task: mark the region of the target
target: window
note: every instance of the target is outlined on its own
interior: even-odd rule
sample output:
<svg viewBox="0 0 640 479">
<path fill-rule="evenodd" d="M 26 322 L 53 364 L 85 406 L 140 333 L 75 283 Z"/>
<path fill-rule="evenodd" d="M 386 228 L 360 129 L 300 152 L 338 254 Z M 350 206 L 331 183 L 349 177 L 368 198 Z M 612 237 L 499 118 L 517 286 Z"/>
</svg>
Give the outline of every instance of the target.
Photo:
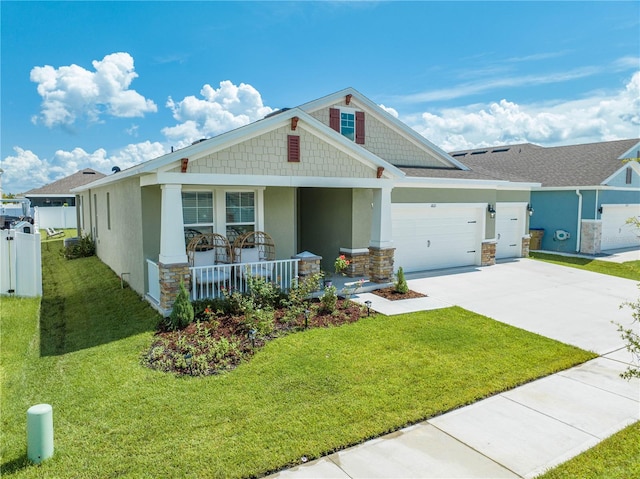
<svg viewBox="0 0 640 479">
<path fill-rule="evenodd" d="M 365 117 L 364 112 L 346 108 L 330 108 L 330 127 L 336 131 L 340 132 L 342 135 L 358 144 L 365 144 Z"/>
<path fill-rule="evenodd" d="M 226 212 L 226 235 L 231 244 L 239 236 L 247 232 L 255 230 L 256 219 L 255 210 L 255 192 L 228 192 L 225 194 Z"/>
<path fill-rule="evenodd" d="M 355 140 L 355 113 L 341 112 L 340 119 L 340 131 L 342 135 L 349 139 L 353 141 Z"/>
<path fill-rule="evenodd" d="M 629 185 L 630 184 L 632 183 L 632 169 L 631 167 L 627 167 L 626 171 L 626 175 L 625 184 Z"/>
<path fill-rule="evenodd" d="M 185 238 L 186 246 L 191 239 L 199 234 L 213 232 L 214 221 L 213 192 L 182 192 L 182 204 Z"/>
<path fill-rule="evenodd" d="M 107 229 L 110 230 L 111 230 L 111 225 L 110 206 L 110 193 L 108 192 L 106 193 L 107 213 Z"/>
</svg>

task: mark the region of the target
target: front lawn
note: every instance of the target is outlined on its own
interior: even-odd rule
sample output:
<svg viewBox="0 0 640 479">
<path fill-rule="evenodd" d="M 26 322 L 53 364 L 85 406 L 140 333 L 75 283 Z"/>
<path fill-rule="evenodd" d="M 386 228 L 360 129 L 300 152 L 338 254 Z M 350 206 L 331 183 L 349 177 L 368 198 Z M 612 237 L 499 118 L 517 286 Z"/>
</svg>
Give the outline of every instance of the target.
<svg viewBox="0 0 640 479">
<path fill-rule="evenodd" d="M 538 479 L 619 479 L 640 478 L 640 422 L 636 422 L 605 440 L 589 450 L 538 477 Z"/>
<path fill-rule="evenodd" d="M 258 475 L 299 463 L 302 456 L 313 458 L 419 421 L 593 358 L 593 354 L 500 323 L 457 307 L 390 317 L 376 315 L 345 326 L 305 331 L 274 340 L 232 372 L 206 377 L 181 377 L 144 368 L 140 363 L 141 354 L 149 347 L 159 317 L 130 289 L 120 289 L 120 280 L 95 257 L 66 261 L 58 253 L 63 241 L 43 243 L 44 295 L 40 309 L 34 300 L 0 298 L 2 381 L 2 473 L 15 477 L 244 477 Z M 53 405 L 55 430 L 55 456 L 38 467 L 28 465 L 26 458 L 25 415 L 29 406 L 43 402 Z"/>
<path fill-rule="evenodd" d="M 534 259 L 540 260 L 551 263 L 590 271 L 633 280 L 640 281 L 640 261 L 630 261 L 622 263 L 614 263 L 614 262 L 577 257 L 565 256 L 545 253 L 531 252 L 530 257 Z"/>
</svg>

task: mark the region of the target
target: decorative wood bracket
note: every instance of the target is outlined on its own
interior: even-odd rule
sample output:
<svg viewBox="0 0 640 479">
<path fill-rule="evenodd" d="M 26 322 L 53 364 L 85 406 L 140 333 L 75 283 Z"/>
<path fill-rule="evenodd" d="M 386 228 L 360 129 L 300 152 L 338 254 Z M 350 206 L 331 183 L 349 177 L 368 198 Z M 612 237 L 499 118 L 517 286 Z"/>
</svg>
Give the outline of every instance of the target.
<svg viewBox="0 0 640 479">
<path fill-rule="evenodd" d="M 347 105 L 349 105 L 352 97 L 352 94 L 347 94 L 345 98 L 346 104 Z"/>
<path fill-rule="evenodd" d="M 181 172 L 186 174 L 188 165 L 189 160 L 188 158 L 182 158 L 181 161 Z"/>
<path fill-rule="evenodd" d="M 381 178 L 383 174 L 384 170 L 384 167 L 378 167 L 377 170 L 377 178 Z"/>
<path fill-rule="evenodd" d="M 296 130 L 299 119 L 297 116 L 295 116 L 291 118 L 291 130 L 294 131 Z"/>
</svg>

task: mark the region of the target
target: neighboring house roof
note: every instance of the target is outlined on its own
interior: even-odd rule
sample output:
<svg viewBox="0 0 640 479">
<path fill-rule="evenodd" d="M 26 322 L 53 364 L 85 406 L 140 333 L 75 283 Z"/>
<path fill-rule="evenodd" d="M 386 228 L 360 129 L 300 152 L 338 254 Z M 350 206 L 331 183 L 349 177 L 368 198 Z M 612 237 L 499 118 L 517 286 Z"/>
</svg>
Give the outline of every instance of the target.
<svg viewBox="0 0 640 479">
<path fill-rule="evenodd" d="M 53 196 L 75 196 L 70 190 L 82 186 L 97 180 L 106 176 L 104 174 L 89 168 L 86 168 L 71 175 L 41 187 L 30 190 L 23 194 L 26 197 Z"/>
<path fill-rule="evenodd" d="M 487 174 L 497 178 L 512 181 L 530 181 L 542 183 L 542 187 L 600 186 L 617 171 L 624 166 L 622 159 L 630 155 L 634 155 L 640 139 L 630 139 L 605 142 L 555 147 L 544 147 L 528 143 L 524 144 L 498 146 L 451 152 L 451 156 L 463 162 L 477 174 Z"/>
</svg>

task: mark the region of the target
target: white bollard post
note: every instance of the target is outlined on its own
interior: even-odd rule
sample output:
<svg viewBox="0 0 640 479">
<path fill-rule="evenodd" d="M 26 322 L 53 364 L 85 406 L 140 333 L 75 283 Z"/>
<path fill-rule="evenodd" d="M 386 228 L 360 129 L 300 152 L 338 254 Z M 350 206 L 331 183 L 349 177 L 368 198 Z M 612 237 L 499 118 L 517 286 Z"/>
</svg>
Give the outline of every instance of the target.
<svg viewBox="0 0 640 479">
<path fill-rule="evenodd" d="M 27 458 L 36 464 L 39 464 L 53 455 L 54 448 L 53 435 L 53 427 L 52 406 L 48 404 L 38 404 L 29 408 L 27 412 Z"/>
</svg>

